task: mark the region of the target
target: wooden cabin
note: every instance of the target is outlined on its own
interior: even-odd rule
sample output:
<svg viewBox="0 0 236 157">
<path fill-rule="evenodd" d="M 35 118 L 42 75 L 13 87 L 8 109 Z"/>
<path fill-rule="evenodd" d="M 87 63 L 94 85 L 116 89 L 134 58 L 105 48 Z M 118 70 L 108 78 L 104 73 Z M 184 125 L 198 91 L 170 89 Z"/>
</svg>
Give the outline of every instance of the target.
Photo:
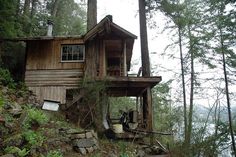
<svg viewBox="0 0 236 157">
<path fill-rule="evenodd" d="M 83 36 L 57 37 L 50 36 L 29 38 L 20 39 L 26 42 L 26 56 L 25 79 L 26 84 L 36 95 L 40 102 L 46 100 L 50 100 L 59 102 L 62 104 L 66 104 L 66 96 L 68 91 L 79 87 L 79 83 L 85 76 L 96 81 L 101 81 L 105 79 L 108 83 L 107 90 L 107 95 L 116 97 L 129 96 L 140 97 L 143 105 L 143 116 L 147 123 L 151 123 L 152 114 L 151 93 L 147 94 L 150 90 L 153 87 L 161 81 L 161 77 L 157 76 L 155 77 L 129 76 L 128 72 L 131 66 L 131 60 L 134 42 L 137 36 L 122 28 L 113 22 L 111 16 L 107 16 L 103 19 Z M 149 129 L 152 128 L 152 124 L 147 124 Z"/>
</svg>

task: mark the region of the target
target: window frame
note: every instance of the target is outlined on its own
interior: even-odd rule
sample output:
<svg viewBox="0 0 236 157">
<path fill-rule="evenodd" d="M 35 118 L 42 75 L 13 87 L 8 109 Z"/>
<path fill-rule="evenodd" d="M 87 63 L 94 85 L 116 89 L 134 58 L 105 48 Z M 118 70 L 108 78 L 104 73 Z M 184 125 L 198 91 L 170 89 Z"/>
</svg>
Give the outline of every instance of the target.
<svg viewBox="0 0 236 157">
<path fill-rule="evenodd" d="M 66 62 L 70 63 L 77 62 L 84 62 L 85 60 L 85 45 L 83 44 L 61 44 L 60 49 L 60 54 L 61 62 L 66 63 Z M 63 60 L 63 46 L 83 46 L 83 59 L 81 60 Z M 73 57 L 73 53 L 72 51 L 72 55 Z"/>
</svg>

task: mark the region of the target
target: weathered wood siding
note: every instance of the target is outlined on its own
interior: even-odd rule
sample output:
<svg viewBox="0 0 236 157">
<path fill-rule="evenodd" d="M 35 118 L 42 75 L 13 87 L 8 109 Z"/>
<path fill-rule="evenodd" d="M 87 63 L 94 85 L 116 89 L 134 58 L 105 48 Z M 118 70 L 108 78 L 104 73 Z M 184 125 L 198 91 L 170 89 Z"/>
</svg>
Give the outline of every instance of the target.
<svg viewBox="0 0 236 157">
<path fill-rule="evenodd" d="M 63 104 L 67 103 L 66 102 L 66 87 L 60 86 L 50 86 L 42 87 L 38 86 L 40 87 L 29 87 L 29 91 L 30 90 L 36 95 L 38 100 L 41 102 L 43 102 L 43 100 L 51 100 L 61 102 Z"/>
<path fill-rule="evenodd" d="M 99 42 L 98 40 L 94 40 L 92 41 L 88 41 L 86 44 L 86 52 L 85 56 L 86 60 L 85 74 L 86 78 L 93 80 L 97 75 L 97 73 L 99 69 L 98 66 L 99 68 L 99 62 L 98 64 L 99 60 L 99 56 L 98 56 L 100 47 Z"/>
<path fill-rule="evenodd" d="M 82 69 L 73 69 L 59 70 L 55 70 L 52 69 L 48 70 L 27 70 L 25 74 L 25 80 L 26 84 L 30 87 L 44 86 L 67 86 L 69 87 L 78 86 L 79 81 L 80 81 L 83 76 L 83 72 Z"/>
<path fill-rule="evenodd" d="M 84 64 L 85 63 L 77 62 L 61 62 L 61 45 L 64 44 L 78 44 L 83 43 L 82 40 L 44 40 L 40 41 L 29 41 L 27 44 L 27 55 L 26 70 L 30 70 L 35 69 L 39 70 L 40 69 L 79 69 L 83 68 Z"/>
<path fill-rule="evenodd" d="M 84 74 L 84 62 L 61 62 L 61 44 L 82 44 L 84 40 L 77 39 L 71 40 L 67 39 L 63 39 L 59 40 L 53 39 L 55 40 L 47 40 L 27 41 L 27 56 L 25 78 L 25 82 L 29 89 L 33 91 L 41 102 L 45 99 L 57 101 L 64 103 L 66 102 L 66 89 L 70 89 L 78 87 L 78 83 L 82 78 Z"/>
</svg>

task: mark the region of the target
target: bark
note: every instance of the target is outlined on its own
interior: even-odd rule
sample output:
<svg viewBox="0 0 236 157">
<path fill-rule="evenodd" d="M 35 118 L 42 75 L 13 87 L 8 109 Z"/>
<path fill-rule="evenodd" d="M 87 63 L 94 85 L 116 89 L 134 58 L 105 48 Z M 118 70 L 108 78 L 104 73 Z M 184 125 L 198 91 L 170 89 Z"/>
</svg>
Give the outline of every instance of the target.
<svg viewBox="0 0 236 157">
<path fill-rule="evenodd" d="M 30 0 L 25 0 L 24 5 L 23 13 L 25 16 L 29 16 L 30 6 Z"/>
<path fill-rule="evenodd" d="M 215 115 L 214 119 L 215 123 L 215 134 L 214 132 L 215 137 L 219 137 L 218 136 L 219 125 L 218 127 L 220 120 L 220 106 L 219 95 L 217 92 L 217 102 L 215 107 L 215 111 L 214 115 Z M 214 150 L 213 155 L 217 157 L 217 154 L 215 153 L 217 148 L 217 139 L 218 138 L 214 139 L 213 148 L 213 152 Z"/>
<path fill-rule="evenodd" d="M 20 0 L 17 0 L 16 7 L 16 17 L 17 19 L 20 15 Z"/>
<path fill-rule="evenodd" d="M 228 81 L 226 66 L 226 61 L 224 47 L 225 47 L 224 42 L 223 36 L 223 32 L 221 22 L 218 27 L 219 28 L 220 38 L 220 43 L 222 56 L 223 68 L 225 84 L 226 99 L 227 103 L 228 117 L 229 123 L 229 127 L 232 143 L 232 147 L 234 156 L 236 157 L 236 150 L 234 134 L 233 128 L 232 119 L 231 107 L 229 94 Z M 222 18 L 224 10 L 224 5 L 222 1 L 221 3 L 219 15 L 221 19 Z"/>
<path fill-rule="evenodd" d="M 86 63 L 85 72 L 85 76 L 90 79 L 94 79 L 97 74 L 96 59 L 97 58 L 96 56 L 98 52 L 97 51 L 98 48 L 96 42 L 98 41 L 89 41 L 86 46 Z M 87 30 L 89 30 L 94 27 L 97 23 L 97 0 L 88 0 L 87 9 Z"/>
<path fill-rule="evenodd" d="M 97 0 L 88 0 L 87 9 L 87 31 L 88 31 L 92 28 L 97 24 Z"/>
<path fill-rule="evenodd" d="M 190 45 L 190 50 L 189 48 L 190 54 L 190 60 L 191 64 L 190 62 L 191 69 L 190 84 L 190 99 L 188 121 L 188 126 L 186 140 L 186 146 L 188 150 L 190 147 L 191 142 L 192 126 L 193 107 L 194 97 L 194 78 L 195 80 L 194 75 L 194 58 L 193 47 L 193 43 L 192 38 L 190 25 L 188 25 L 188 33 Z M 190 151 L 186 152 L 189 153 L 189 152 Z"/>
<path fill-rule="evenodd" d="M 31 5 L 31 10 L 30 19 L 32 20 L 36 12 L 36 8 L 37 2 L 39 0 L 32 0 Z"/>
<path fill-rule="evenodd" d="M 227 103 L 228 117 L 229 123 L 229 127 L 232 143 L 232 147 L 234 156 L 236 157 L 236 150 L 235 141 L 233 128 L 232 119 L 231 107 L 229 94 L 228 83 L 227 73 L 226 66 L 226 61 L 225 57 L 224 46 L 222 34 L 222 30 L 220 27 L 220 36 L 221 46 L 221 50 L 223 61 L 223 69 L 224 73 L 225 85 L 226 97 Z"/>
<path fill-rule="evenodd" d="M 147 33 L 146 18 L 145 1 L 143 0 L 139 0 L 139 12 L 140 28 L 140 36 L 141 48 L 141 52 L 142 68 L 142 75 L 145 76 L 150 76 L 150 69 L 149 52 L 148 48 Z"/>
<path fill-rule="evenodd" d="M 29 36 L 30 30 L 30 26 L 31 28 L 30 24 L 30 20 L 29 22 L 30 16 L 30 0 L 25 0 L 24 4 L 23 15 L 23 22 L 22 20 L 23 26 L 23 30 L 27 36 L 28 34 Z"/>
<path fill-rule="evenodd" d="M 181 66 L 181 72 L 183 93 L 183 97 L 184 113 L 184 134 L 185 142 L 187 141 L 186 137 L 187 133 L 187 109 L 186 96 L 185 81 L 184 66 L 183 56 L 182 45 L 182 38 L 181 29 L 182 28 L 178 27 L 179 43 L 180 54 Z"/>
<path fill-rule="evenodd" d="M 53 6 L 52 10 L 51 11 L 51 17 L 54 17 L 52 18 L 56 17 L 59 5 L 60 0 L 55 0 Z"/>
</svg>

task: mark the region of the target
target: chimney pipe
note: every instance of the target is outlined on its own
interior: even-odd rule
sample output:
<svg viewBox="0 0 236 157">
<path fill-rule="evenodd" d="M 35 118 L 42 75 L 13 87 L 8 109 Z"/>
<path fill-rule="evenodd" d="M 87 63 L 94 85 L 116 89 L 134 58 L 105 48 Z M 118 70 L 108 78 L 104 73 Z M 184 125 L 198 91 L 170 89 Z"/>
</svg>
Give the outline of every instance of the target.
<svg viewBox="0 0 236 157">
<path fill-rule="evenodd" d="M 53 22 L 50 20 L 47 21 L 48 27 L 47 32 L 47 36 L 52 37 L 53 26 Z"/>
</svg>

